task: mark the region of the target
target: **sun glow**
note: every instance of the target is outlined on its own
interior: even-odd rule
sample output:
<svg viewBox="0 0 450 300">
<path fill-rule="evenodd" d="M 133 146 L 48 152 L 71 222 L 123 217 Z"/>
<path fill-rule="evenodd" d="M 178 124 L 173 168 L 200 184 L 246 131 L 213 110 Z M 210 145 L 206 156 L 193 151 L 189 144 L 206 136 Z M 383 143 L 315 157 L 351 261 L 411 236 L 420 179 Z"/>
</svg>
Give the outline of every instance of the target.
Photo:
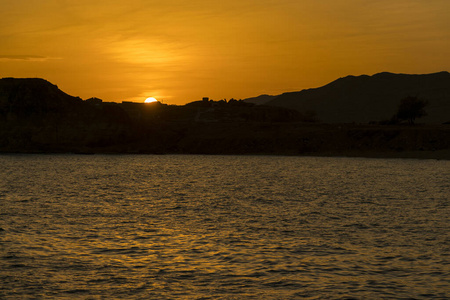
<svg viewBox="0 0 450 300">
<path fill-rule="evenodd" d="M 154 98 L 154 97 L 150 97 L 146 99 L 145 102 L 146 103 L 152 103 L 157 102 L 159 101 Z"/>
</svg>

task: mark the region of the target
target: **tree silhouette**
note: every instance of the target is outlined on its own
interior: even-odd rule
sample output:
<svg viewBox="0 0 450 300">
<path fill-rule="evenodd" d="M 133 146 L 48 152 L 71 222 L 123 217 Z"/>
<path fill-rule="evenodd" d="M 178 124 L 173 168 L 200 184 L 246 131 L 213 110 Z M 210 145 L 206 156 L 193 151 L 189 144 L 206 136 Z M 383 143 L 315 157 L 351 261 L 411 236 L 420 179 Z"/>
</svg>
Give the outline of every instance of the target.
<svg viewBox="0 0 450 300">
<path fill-rule="evenodd" d="M 407 120 L 410 125 L 414 124 L 416 118 L 419 118 L 427 115 L 427 114 L 424 108 L 429 103 L 426 101 L 418 98 L 418 97 L 409 96 L 401 100 L 396 116 L 400 120 Z"/>
</svg>

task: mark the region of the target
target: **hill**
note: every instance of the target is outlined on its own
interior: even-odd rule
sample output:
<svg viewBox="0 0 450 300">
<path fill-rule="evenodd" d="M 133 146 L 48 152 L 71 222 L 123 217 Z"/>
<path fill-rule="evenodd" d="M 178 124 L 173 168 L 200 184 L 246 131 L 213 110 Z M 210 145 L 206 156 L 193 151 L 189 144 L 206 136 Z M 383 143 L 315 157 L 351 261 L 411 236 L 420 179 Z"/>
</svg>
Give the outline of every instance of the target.
<svg viewBox="0 0 450 300">
<path fill-rule="evenodd" d="M 61 91 L 58 87 L 43 79 L 37 78 L 4 78 L 0 80 L 0 114 L 4 114 L 8 113 L 13 114 L 36 114 L 45 112 L 69 110 L 78 105 L 83 101 L 80 98 L 71 96 Z"/>
<path fill-rule="evenodd" d="M 243 100 L 245 102 L 254 104 L 258 105 L 262 105 L 266 104 L 270 101 L 279 96 L 277 96 L 262 94 L 264 95 L 256 96 L 258 97 L 247 98 Z"/>
<path fill-rule="evenodd" d="M 103 144 L 117 144 L 130 139 L 133 133 L 131 120 L 123 110 L 114 106 L 108 106 L 96 107 L 77 97 L 70 96 L 62 91 L 55 85 L 43 79 L 35 78 L 18 79 L 14 78 L 2 78 L 0 82 L 0 150 L 6 152 L 63 152 L 76 149 L 82 152 L 84 148 Z"/>
<path fill-rule="evenodd" d="M 104 102 L 100 99 L 94 98 L 84 100 L 66 94 L 55 85 L 43 79 L 35 78 L 2 78 L 0 82 L 0 152 L 134 152 L 139 151 L 164 153 L 175 151 L 177 140 L 189 129 L 197 128 L 194 124 L 200 124 L 199 128 L 215 123 L 223 124 L 257 122 L 267 123 L 276 122 L 292 122 L 301 120 L 302 116 L 297 111 L 284 108 L 250 104 L 238 100 L 223 101 L 199 101 L 180 106 L 163 104 L 158 102 L 150 104 L 128 102 L 118 103 Z M 196 135 L 196 130 L 190 130 L 189 134 Z"/>
<path fill-rule="evenodd" d="M 19 79 L 7 78 L 0 80 L 0 153 L 54 153 L 58 152 L 93 153 L 145 153 L 244 154 L 354 156 L 412 157 L 450 159 L 450 125 L 420 125 L 414 126 L 400 125 L 323 124 L 312 122 L 313 116 L 286 108 L 252 104 L 237 100 L 223 101 L 196 101 L 183 106 L 167 105 L 158 102 L 150 104 L 126 102 L 122 103 L 108 103 L 94 97 L 85 101 L 68 95 L 49 82 L 42 79 Z M 353 82 L 355 78 L 344 78 L 333 83 L 342 89 L 348 80 Z M 365 77 L 356 78 L 365 81 Z"/>
<path fill-rule="evenodd" d="M 265 104 L 294 109 L 303 113 L 314 111 L 318 120 L 328 123 L 361 123 L 378 122 L 388 120 L 396 113 L 400 100 L 408 96 L 416 96 L 429 102 L 426 110 L 428 115 L 418 121 L 424 123 L 437 124 L 450 121 L 450 73 L 444 72 L 420 75 L 396 74 L 384 72 L 370 76 L 365 75 L 357 76 L 349 76 L 338 79 L 320 88 L 308 89 L 297 92 L 283 93 Z"/>
</svg>

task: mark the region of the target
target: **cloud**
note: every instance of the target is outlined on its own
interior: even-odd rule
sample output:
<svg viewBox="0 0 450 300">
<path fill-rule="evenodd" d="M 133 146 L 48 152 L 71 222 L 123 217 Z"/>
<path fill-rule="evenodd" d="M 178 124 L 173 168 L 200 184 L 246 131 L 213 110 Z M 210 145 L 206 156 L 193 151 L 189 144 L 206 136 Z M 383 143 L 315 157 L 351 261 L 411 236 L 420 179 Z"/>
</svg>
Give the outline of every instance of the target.
<svg viewBox="0 0 450 300">
<path fill-rule="evenodd" d="M 42 62 L 54 59 L 59 59 L 57 58 L 49 57 L 33 55 L 0 55 L 0 61 L 21 61 L 38 62 Z"/>
<path fill-rule="evenodd" d="M 113 55 L 116 60 L 127 63 L 146 65 L 159 65 L 164 66 L 173 62 L 177 59 L 178 54 L 157 42 L 152 42 L 151 40 L 139 39 L 122 39 L 114 42 L 110 42 L 105 50 Z"/>
</svg>

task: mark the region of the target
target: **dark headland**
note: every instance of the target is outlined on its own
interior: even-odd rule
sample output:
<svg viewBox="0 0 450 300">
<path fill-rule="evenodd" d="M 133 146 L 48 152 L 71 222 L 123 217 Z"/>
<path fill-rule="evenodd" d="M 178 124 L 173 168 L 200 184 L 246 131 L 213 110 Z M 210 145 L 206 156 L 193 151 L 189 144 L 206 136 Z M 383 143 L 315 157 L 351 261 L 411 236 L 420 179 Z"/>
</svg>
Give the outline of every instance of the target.
<svg viewBox="0 0 450 300">
<path fill-rule="evenodd" d="M 34 78 L 28 79 L 4 78 L 0 80 L 0 153 L 100 153 L 199 154 L 245 154 L 396 157 L 450 159 L 450 74 L 446 72 L 424 75 L 414 75 L 382 73 L 371 76 L 350 76 L 342 78 L 322 87 L 274 96 L 264 95 L 250 99 L 213 101 L 206 98 L 182 106 L 154 103 L 106 102 L 96 98 L 84 100 L 68 95 L 46 80 Z M 402 118 L 398 108 L 405 98 L 421 100 L 425 105 L 416 119 Z"/>
</svg>

